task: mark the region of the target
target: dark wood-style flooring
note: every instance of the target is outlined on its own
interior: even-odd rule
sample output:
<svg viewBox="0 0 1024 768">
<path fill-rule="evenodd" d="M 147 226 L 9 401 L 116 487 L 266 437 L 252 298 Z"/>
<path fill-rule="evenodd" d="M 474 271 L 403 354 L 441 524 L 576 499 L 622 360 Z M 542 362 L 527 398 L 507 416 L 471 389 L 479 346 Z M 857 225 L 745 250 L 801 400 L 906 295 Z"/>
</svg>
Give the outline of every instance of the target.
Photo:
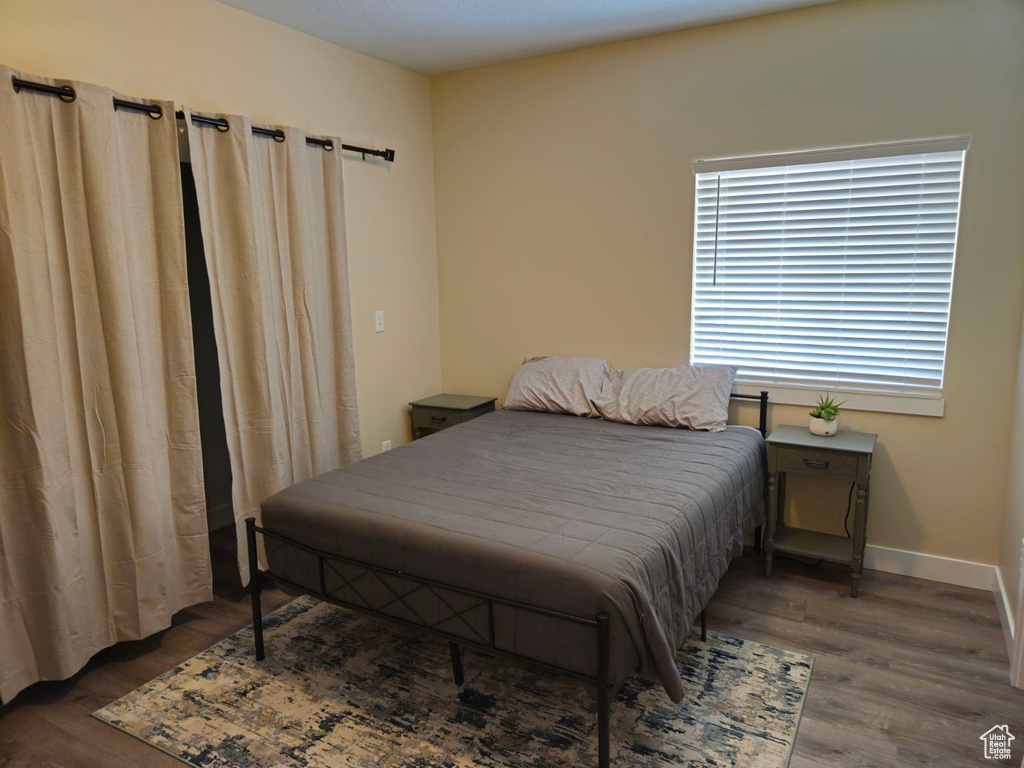
<svg viewBox="0 0 1024 768">
<path fill-rule="evenodd" d="M 710 628 L 815 656 L 815 665 L 791 767 L 860 766 L 865 768 L 993 766 L 982 757 L 981 734 L 995 724 L 1007 724 L 1017 736 L 1014 766 L 1024 757 L 1024 692 L 1009 687 L 1007 655 L 991 593 L 875 572 L 866 572 L 859 600 L 849 598 L 845 569 L 825 564 L 816 568 L 781 560 L 771 581 L 760 577 L 758 556 L 749 554 L 734 563 L 708 610 Z M 146 640 L 121 644 L 98 654 L 84 670 L 69 681 L 37 683 L 0 710 L 0 766 L 62 768 L 94 766 L 172 768 L 182 763 L 89 716 L 92 711 L 123 695 L 245 625 L 250 618 L 246 596 L 231 573 L 233 558 L 219 545 L 215 601 L 181 612 L 170 629 Z M 265 593 L 265 604 L 270 611 L 290 599 L 278 590 Z"/>
</svg>

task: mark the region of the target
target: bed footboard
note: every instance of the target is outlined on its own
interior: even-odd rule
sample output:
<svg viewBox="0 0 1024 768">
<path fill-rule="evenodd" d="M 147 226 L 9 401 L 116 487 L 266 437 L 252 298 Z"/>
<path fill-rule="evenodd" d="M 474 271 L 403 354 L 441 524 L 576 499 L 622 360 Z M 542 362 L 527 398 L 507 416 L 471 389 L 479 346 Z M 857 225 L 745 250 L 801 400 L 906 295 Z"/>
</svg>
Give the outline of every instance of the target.
<svg viewBox="0 0 1024 768">
<path fill-rule="evenodd" d="M 245 519 L 255 651 L 257 661 L 265 658 L 261 601 L 262 583 L 275 582 L 330 603 L 355 611 L 379 617 L 427 632 L 449 642 L 455 684 L 461 685 L 463 681 L 461 645 L 489 654 L 509 658 L 553 673 L 570 677 L 594 685 L 597 691 L 598 749 L 598 768 L 610 768 L 610 707 L 613 682 L 610 673 L 610 616 L 602 611 L 592 618 L 572 615 L 455 586 L 324 552 L 257 525 L 254 517 Z M 593 630 L 597 661 L 595 674 L 586 674 L 529 657 L 498 647 L 495 637 L 494 618 L 495 607 L 504 607 L 536 614 Z M 259 568 L 257 554 L 257 534 L 303 551 L 316 558 L 319 585 L 312 589 Z M 407 600 L 418 590 L 428 590 L 450 610 L 449 614 L 436 621 L 423 620 Z M 381 605 L 361 596 L 359 589 L 352 583 L 359 578 L 347 576 L 340 566 L 364 575 L 371 574 L 392 593 L 393 598 Z M 486 610 L 487 624 L 482 632 L 464 618 L 468 611 Z M 440 626 L 457 619 L 470 631 L 456 635 Z M 397 578 L 415 586 L 406 592 L 393 589 L 385 577 Z M 328 570 L 346 587 L 341 597 L 337 589 L 329 589 L 327 581 Z M 445 596 L 461 595 L 466 604 L 459 608 L 452 606 Z M 406 617 L 396 615 L 387 609 L 404 605 Z"/>
</svg>

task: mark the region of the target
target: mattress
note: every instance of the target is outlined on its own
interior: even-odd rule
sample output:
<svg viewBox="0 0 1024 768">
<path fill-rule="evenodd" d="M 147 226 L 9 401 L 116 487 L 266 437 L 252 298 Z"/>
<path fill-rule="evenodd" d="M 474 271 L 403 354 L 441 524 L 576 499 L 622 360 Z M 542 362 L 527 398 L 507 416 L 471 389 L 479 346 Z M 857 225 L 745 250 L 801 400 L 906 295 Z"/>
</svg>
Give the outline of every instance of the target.
<svg viewBox="0 0 1024 768">
<path fill-rule="evenodd" d="M 497 411 L 409 444 L 296 484 L 263 502 L 262 523 L 268 529 L 324 551 L 432 581 L 577 616 L 610 615 L 610 672 L 615 683 L 635 673 L 660 680 L 673 702 L 684 695 L 674 655 L 748 534 L 764 521 L 764 441 L 758 430 L 733 426 L 719 433 L 623 424 L 572 416 L 516 411 Z M 324 569 L 323 581 L 331 597 L 470 640 L 590 676 L 596 673 L 597 655 L 594 629 L 506 605 L 488 607 L 472 597 L 335 562 Z M 312 554 L 267 538 L 266 549 L 270 572 L 315 591 L 322 578 Z"/>
</svg>

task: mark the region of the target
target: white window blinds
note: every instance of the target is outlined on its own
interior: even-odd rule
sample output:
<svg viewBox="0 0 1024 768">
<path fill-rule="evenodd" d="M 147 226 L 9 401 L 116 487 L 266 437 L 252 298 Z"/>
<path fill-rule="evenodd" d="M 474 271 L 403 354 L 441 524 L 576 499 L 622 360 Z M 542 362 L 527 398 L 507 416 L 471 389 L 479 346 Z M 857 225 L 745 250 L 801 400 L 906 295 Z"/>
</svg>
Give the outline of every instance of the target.
<svg viewBox="0 0 1024 768">
<path fill-rule="evenodd" d="M 945 140 L 914 147 L 892 145 L 841 152 L 761 158 L 697 164 L 691 361 L 739 365 L 741 381 L 939 396 L 942 382 L 963 164 L 967 140 Z"/>
</svg>

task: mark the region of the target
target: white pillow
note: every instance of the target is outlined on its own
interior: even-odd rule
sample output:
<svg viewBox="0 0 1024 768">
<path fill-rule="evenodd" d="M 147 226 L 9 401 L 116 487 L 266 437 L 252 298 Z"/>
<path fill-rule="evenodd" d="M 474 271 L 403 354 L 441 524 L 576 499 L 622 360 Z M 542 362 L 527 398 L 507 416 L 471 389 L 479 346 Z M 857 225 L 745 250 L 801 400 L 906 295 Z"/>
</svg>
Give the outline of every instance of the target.
<svg viewBox="0 0 1024 768">
<path fill-rule="evenodd" d="M 529 410 L 597 417 L 599 415 L 593 405 L 593 401 L 600 395 L 610 366 L 607 359 L 584 357 L 541 356 L 527 359 L 511 378 L 507 395 L 503 408 L 511 410 Z"/>
<path fill-rule="evenodd" d="M 716 432 L 724 430 L 727 424 L 729 400 L 737 370 L 734 366 L 709 365 L 705 366 L 680 366 L 673 368 L 646 368 L 610 371 L 602 395 L 594 401 L 600 415 L 607 420 L 636 424 L 678 427 Z"/>
</svg>

